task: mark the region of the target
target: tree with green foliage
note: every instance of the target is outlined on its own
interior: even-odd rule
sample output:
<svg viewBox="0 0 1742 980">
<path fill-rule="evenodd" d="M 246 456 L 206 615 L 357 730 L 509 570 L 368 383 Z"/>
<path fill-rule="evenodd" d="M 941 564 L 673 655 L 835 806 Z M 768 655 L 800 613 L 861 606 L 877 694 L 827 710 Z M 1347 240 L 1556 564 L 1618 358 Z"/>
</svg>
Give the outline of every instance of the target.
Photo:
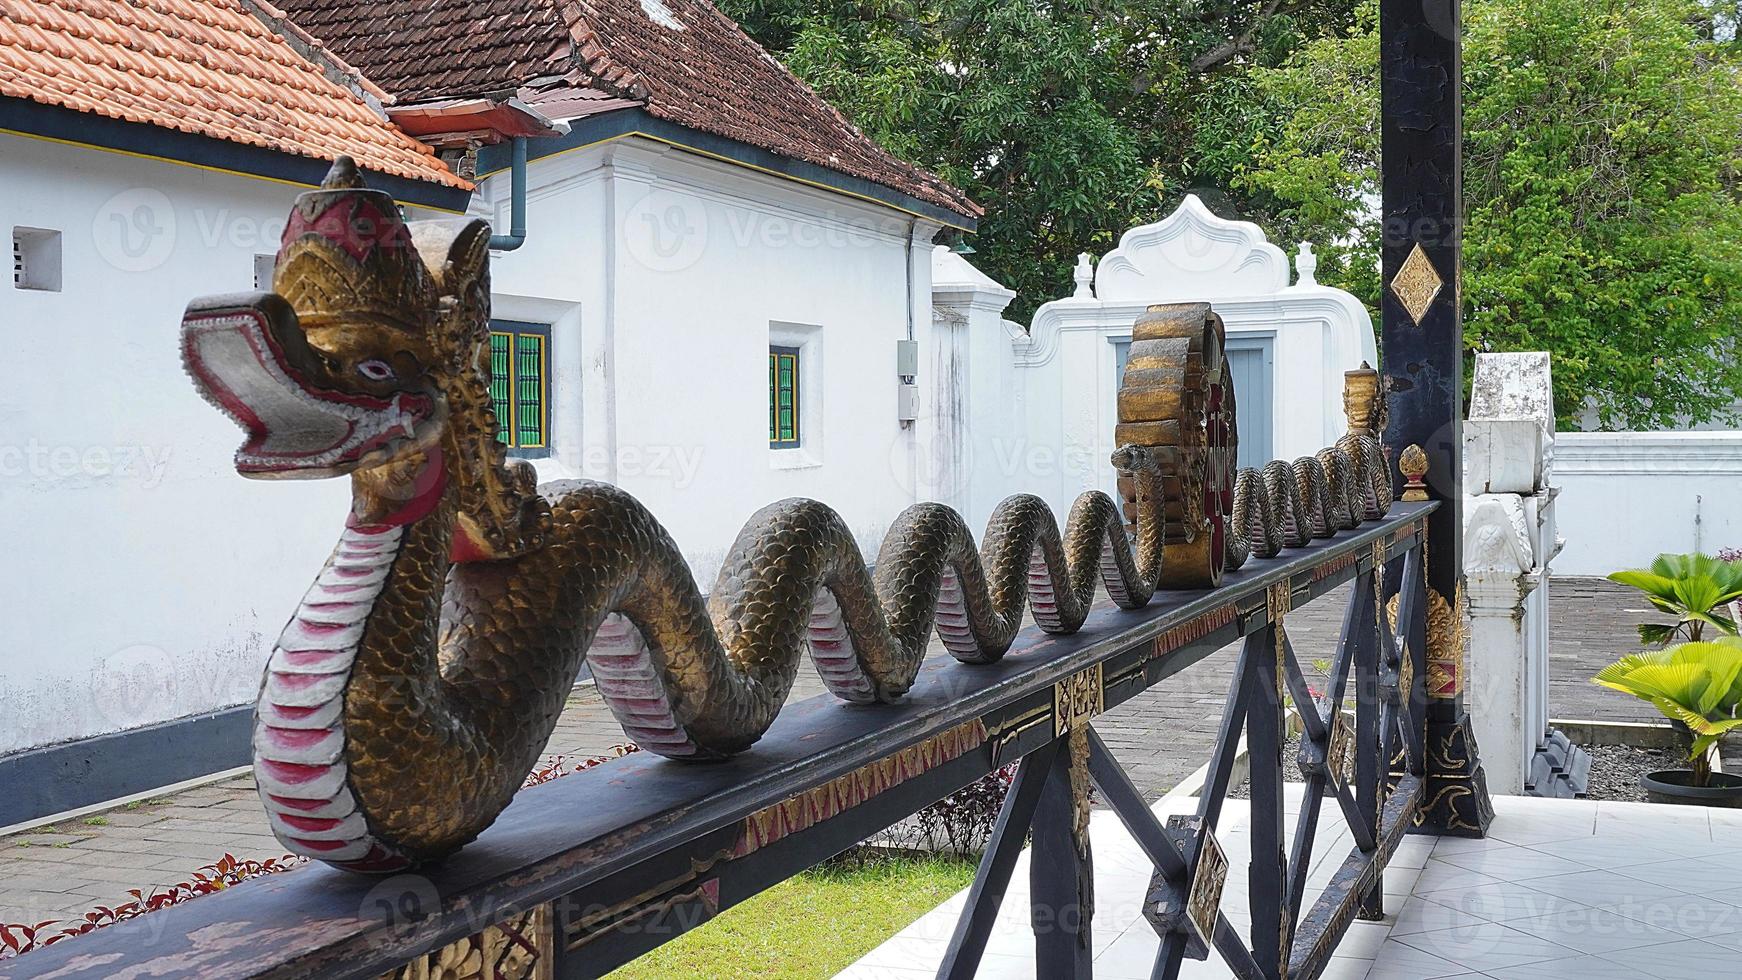
<svg viewBox="0 0 1742 980">
<path fill-rule="evenodd" d="M 1548 350 L 1555 356 L 1557 415 L 1569 425 L 1589 411 L 1603 428 L 1659 428 L 1725 417 L 1742 393 L 1742 105 L 1739 62 L 1711 8 L 1695 0 L 1542 0 L 1523 6 L 1504 0 L 1465 0 L 1464 297 L 1469 350 Z M 1375 304 L 1379 162 L 1377 4 L 1368 0 L 1347 36 L 1313 41 L 1282 67 L 1255 69 L 1251 82 L 1264 107 L 1252 132 L 1252 156 L 1235 185 L 1270 211 L 1271 224 L 1330 245 L 1320 280 L 1344 286 Z"/>
<path fill-rule="evenodd" d="M 1208 188 L 1213 206 L 1237 166 L 1247 161 L 1245 146 L 1232 154 L 1223 136 L 1229 111 L 1256 104 L 1241 94 L 1243 72 L 1252 64 L 1280 65 L 1309 38 L 1335 35 L 1349 25 L 1355 0 L 1072 0 L 1039 4 L 1026 0 L 722 0 L 722 9 L 891 152 L 944 175 L 988 210 L 974 241 L 976 264 L 1020 293 L 1010 315 L 1025 320 L 1037 304 L 1067 290 L 1076 253 L 1109 251 L 1125 227 L 1157 217 L 1189 189 Z"/>
<path fill-rule="evenodd" d="M 959 185 L 988 210 L 974 243 L 976 264 L 1019 292 L 1010 315 L 1025 321 L 1038 303 L 1065 293 L 1076 253 L 1109 251 L 1124 228 L 1163 215 L 1189 190 L 1221 214 L 1258 221 L 1277 242 L 1317 242 L 1321 278 L 1378 306 L 1379 91 L 1376 0 L 871 0 L 723 0 L 723 9 L 884 146 Z M 1557 412 L 1568 426 L 1590 412 L 1604 428 L 1655 428 L 1722 417 L 1742 392 L 1742 287 L 1742 94 L 1736 24 L 1742 0 L 1465 0 L 1465 338 L 1471 350 L 1549 350 L 1555 357 Z"/>
</svg>

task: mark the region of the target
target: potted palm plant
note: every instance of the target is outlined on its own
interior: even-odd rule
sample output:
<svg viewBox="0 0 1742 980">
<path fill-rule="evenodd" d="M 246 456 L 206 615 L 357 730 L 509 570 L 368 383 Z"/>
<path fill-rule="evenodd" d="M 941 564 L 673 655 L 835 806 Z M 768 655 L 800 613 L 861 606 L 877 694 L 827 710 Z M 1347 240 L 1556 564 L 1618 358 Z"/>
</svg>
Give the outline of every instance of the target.
<svg viewBox="0 0 1742 980">
<path fill-rule="evenodd" d="M 1729 606 L 1742 598 L 1742 561 L 1728 561 L 1701 554 L 1665 555 L 1658 556 L 1649 569 L 1618 571 L 1608 576 L 1611 581 L 1639 589 L 1656 608 L 1677 618 L 1675 624 L 1642 624 L 1637 628 L 1642 642 L 1651 646 L 1663 646 L 1679 638 L 1694 641 L 1703 640 L 1708 629 L 1732 636 L 1738 633 L 1737 623 Z"/>
<path fill-rule="evenodd" d="M 1742 776 L 1714 771 L 1712 763 L 1719 741 L 1727 731 L 1742 727 L 1742 638 L 1724 637 L 1712 642 L 1688 642 L 1664 650 L 1631 654 L 1610 665 L 1592 679 L 1596 683 L 1649 701 L 1687 736 L 1689 769 L 1652 772 L 1641 777 L 1640 783 L 1654 802 L 1661 802 L 1742 808 Z"/>
</svg>

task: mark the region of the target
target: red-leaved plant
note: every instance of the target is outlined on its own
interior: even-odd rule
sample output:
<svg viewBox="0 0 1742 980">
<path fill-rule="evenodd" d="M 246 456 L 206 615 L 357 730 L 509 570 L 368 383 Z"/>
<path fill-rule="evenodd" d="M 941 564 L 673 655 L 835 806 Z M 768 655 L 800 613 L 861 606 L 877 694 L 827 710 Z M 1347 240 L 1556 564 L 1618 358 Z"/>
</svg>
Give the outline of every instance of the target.
<svg viewBox="0 0 1742 980">
<path fill-rule="evenodd" d="M 567 767 L 566 757 L 559 755 L 553 756 L 542 762 L 529 773 L 521 789 L 524 789 L 543 784 L 564 776 L 588 770 L 608 761 L 641 751 L 634 743 L 623 743 L 612 746 L 609 751 L 613 754 L 586 758 L 572 768 Z"/>
<path fill-rule="evenodd" d="M 227 853 L 218 861 L 195 872 L 192 879 L 146 893 L 140 889 L 129 890 L 130 900 L 114 906 L 97 906 L 78 920 L 49 920 L 32 925 L 0 923 L 0 959 L 8 958 L 224 889 L 249 879 L 283 871 L 306 862 L 304 858 L 291 855 L 259 861 L 239 859 Z"/>
<path fill-rule="evenodd" d="M 914 818 L 918 835 L 917 843 L 925 849 L 960 855 L 973 854 L 983 849 L 989 840 L 998 816 L 1016 773 L 1016 765 L 1010 765 L 994 771 L 917 812 Z"/>
<path fill-rule="evenodd" d="M 33 924 L 0 922 L 0 959 L 5 959 L 221 890 L 249 879 L 280 872 L 305 863 L 307 859 L 292 855 L 260 861 L 239 859 L 227 853 L 217 861 L 196 871 L 191 880 L 147 892 L 141 889 L 129 889 L 130 900 L 111 906 L 97 906 L 76 920 L 49 920 Z M 544 761 L 527 776 L 523 789 L 589 769 L 640 750 L 635 744 L 619 744 L 611 748 L 612 754 L 587 758 L 572 766 L 561 756 L 554 756 Z"/>
</svg>

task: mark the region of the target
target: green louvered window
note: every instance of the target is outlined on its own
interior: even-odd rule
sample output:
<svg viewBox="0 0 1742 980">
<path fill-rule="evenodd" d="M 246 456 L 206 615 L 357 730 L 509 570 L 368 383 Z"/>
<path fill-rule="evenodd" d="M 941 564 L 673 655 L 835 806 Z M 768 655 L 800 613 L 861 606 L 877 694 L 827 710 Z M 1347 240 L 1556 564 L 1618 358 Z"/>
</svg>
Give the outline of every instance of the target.
<svg viewBox="0 0 1742 980">
<path fill-rule="evenodd" d="M 769 447 L 778 449 L 795 448 L 801 446 L 801 424 L 799 395 L 800 379 L 800 349 L 795 347 L 771 346 L 769 350 Z"/>
<path fill-rule="evenodd" d="M 518 456 L 540 456 L 548 454 L 550 439 L 550 337 L 548 325 L 499 320 L 493 321 L 490 337 L 491 400 L 498 425 L 498 438 Z"/>
</svg>

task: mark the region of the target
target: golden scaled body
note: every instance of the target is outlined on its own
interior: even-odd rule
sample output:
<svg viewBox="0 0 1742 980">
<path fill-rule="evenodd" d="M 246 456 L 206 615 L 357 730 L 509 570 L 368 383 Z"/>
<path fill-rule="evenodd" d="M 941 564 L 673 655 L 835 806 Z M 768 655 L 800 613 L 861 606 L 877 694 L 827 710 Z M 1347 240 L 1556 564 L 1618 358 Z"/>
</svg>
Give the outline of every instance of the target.
<svg viewBox="0 0 1742 980">
<path fill-rule="evenodd" d="M 582 481 L 534 487 L 530 465 L 505 458 L 489 396 L 488 228 L 480 221 L 403 222 L 388 195 L 367 189 L 343 157 L 321 189 L 299 197 L 278 259 L 273 292 L 195 301 L 183 321 L 183 361 L 201 393 L 248 432 L 237 469 L 258 478 L 351 476 L 352 505 L 337 545 L 272 652 L 256 711 L 255 772 L 273 829 L 288 849 L 352 870 L 385 873 L 437 859 L 469 842 L 497 817 L 537 761 L 584 661 L 624 730 L 644 749 L 682 760 L 714 760 L 748 749 L 774 721 L 808 652 L 834 694 L 854 703 L 895 701 L 911 687 L 934 631 L 957 659 L 975 665 L 1000 659 L 1030 612 L 1044 631 L 1069 634 L 1083 625 L 1099 583 L 1124 607 L 1147 605 L 1161 579 L 1166 547 L 1161 466 L 1148 450 L 1132 446 L 1116 455 L 1133 491 L 1134 546 L 1112 498 L 1095 491 L 1078 498 L 1062 530 L 1043 500 L 1019 494 L 997 508 L 980 543 L 949 507 L 920 503 L 895 519 L 871 573 L 842 517 L 815 500 L 786 499 L 759 510 L 742 529 L 705 599 L 677 545 L 652 513 L 620 488 Z"/>
</svg>

